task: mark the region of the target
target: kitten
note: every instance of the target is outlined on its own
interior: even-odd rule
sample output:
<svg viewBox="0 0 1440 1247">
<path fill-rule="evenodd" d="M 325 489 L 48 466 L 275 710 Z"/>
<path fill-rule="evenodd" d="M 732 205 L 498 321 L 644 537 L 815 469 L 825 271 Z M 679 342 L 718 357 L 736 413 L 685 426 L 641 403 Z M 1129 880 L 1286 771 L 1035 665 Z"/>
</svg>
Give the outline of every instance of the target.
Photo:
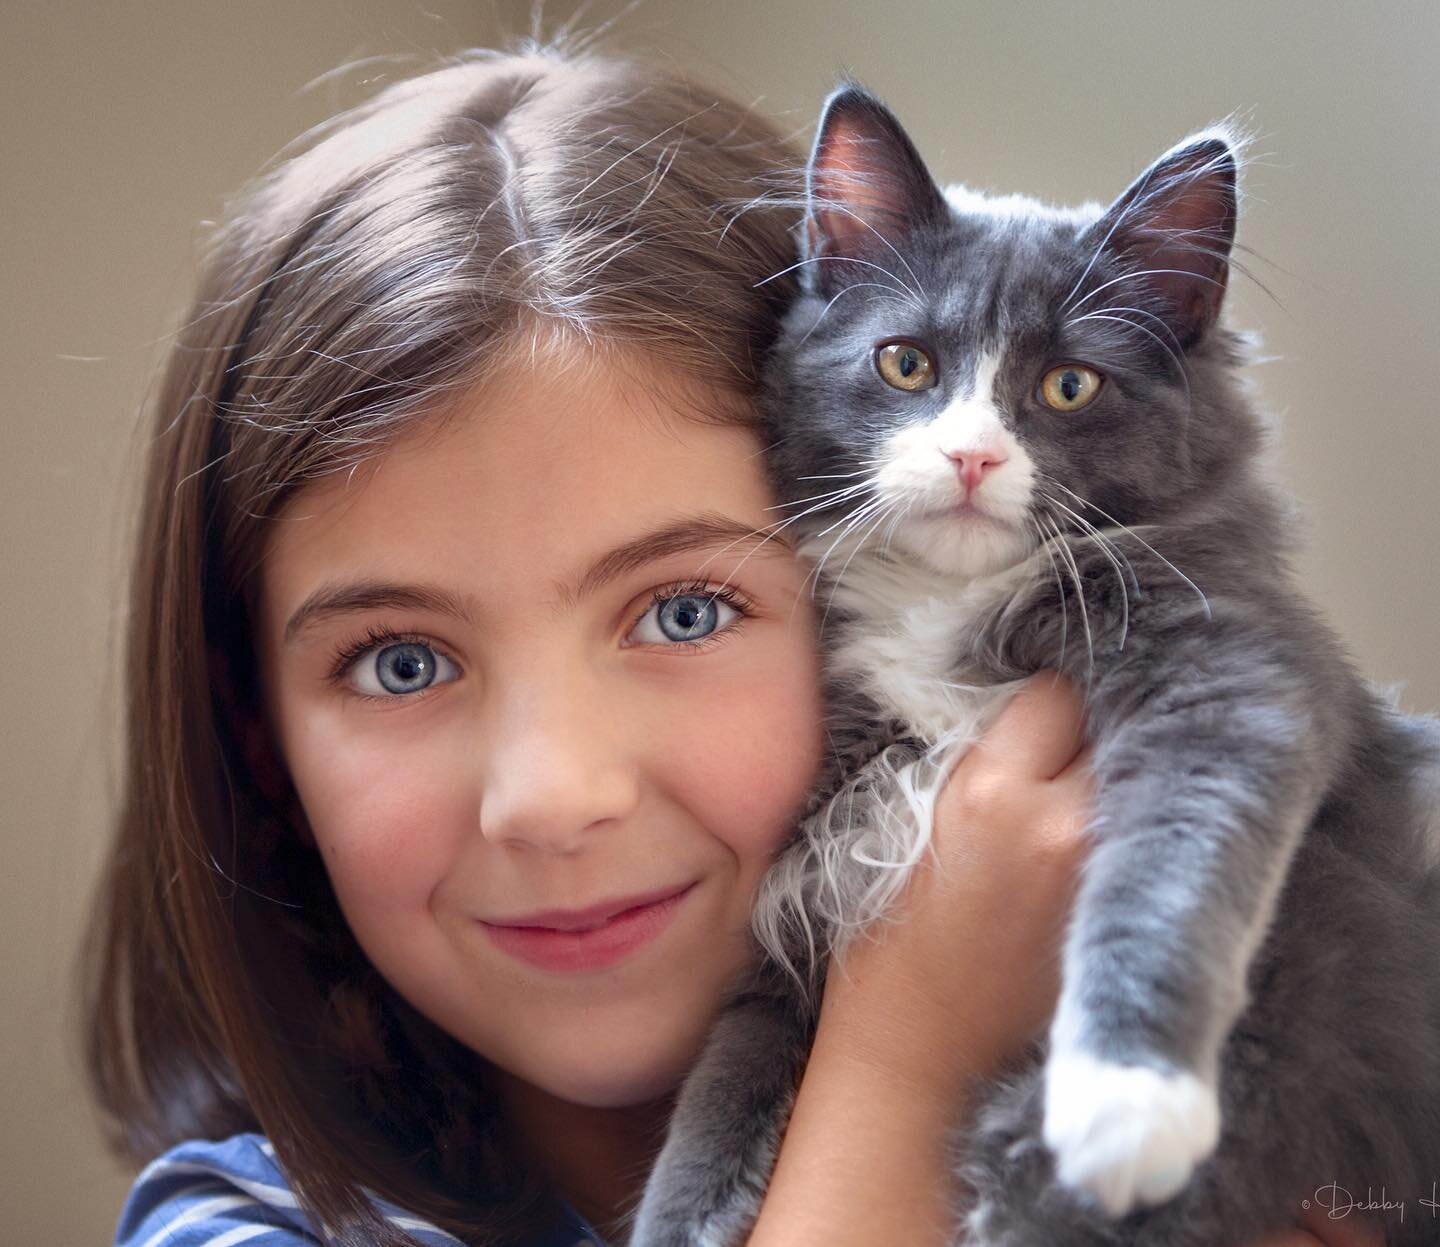
<svg viewBox="0 0 1440 1247">
<path fill-rule="evenodd" d="M 1065 210 L 936 186 L 898 122 L 875 97 L 851 85 L 828 100 L 811 158 L 803 262 L 806 281 L 770 367 L 768 444 L 773 481 L 818 572 L 835 753 L 805 825 L 766 878 L 754 926 L 769 959 L 726 1009 L 685 1089 L 635 1223 L 634 1247 L 741 1243 L 757 1210 L 813 1028 L 825 957 L 885 910 L 927 844 L 934 798 L 949 770 L 1025 677 L 1044 667 L 1065 671 L 1084 692 L 1097 792 L 1091 847 L 1064 943 L 1061 999 L 1046 1042 L 985 1090 L 981 1108 L 956 1136 L 957 1242 L 988 1247 L 1148 1244 L 1237 1247 L 1287 1223 L 1305 1199 L 1388 1198 L 1391 1244 L 1440 1242 L 1432 1195 L 1440 1154 L 1440 723 L 1398 716 L 1359 679 L 1336 639 L 1294 587 L 1287 503 L 1259 470 L 1264 427 L 1238 374 L 1249 340 L 1220 323 L 1237 213 L 1237 140 L 1224 128 L 1197 134 L 1161 157 L 1111 205 Z"/>
</svg>

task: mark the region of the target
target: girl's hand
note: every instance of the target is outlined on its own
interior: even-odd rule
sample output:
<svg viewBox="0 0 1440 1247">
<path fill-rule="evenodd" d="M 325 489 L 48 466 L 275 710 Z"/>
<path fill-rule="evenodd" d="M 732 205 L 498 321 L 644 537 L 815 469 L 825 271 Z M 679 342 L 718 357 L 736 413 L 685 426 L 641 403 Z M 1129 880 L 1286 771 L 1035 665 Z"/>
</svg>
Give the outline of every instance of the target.
<svg viewBox="0 0 1440 1247">
<path fill-rule="evenodd" d="M 1317 1204 L 1312 1204 L 1301 1218 L 1303 1228 L 1283 1231 L 1268 1237 L 1254 1247 L 1384 1247 L 1385 1239 L 1382 1229 L 1373 1221 L 1356 1216 L 1332 1218 Z"/>
<path fill-rule="evenodd" d="M 1087 841 L 1082 834 L 1090 816 L 1091 784 L 1082 743 L 1082 706 L 1070 683 L 1044 671 L 1023 687 L 986 734 L 960 762 L 937 802 L 932 858 L 916 868 L 890 920 L 855 941 L 829 976 L 822 1007 L 821 1024 L 841 1033 L 856 1052 L 943 1095 L 962 1092 L 971 1076 L 990 1073 L 1044 1029 L 1059 997 L 1059 950 Z"/>
</svg>

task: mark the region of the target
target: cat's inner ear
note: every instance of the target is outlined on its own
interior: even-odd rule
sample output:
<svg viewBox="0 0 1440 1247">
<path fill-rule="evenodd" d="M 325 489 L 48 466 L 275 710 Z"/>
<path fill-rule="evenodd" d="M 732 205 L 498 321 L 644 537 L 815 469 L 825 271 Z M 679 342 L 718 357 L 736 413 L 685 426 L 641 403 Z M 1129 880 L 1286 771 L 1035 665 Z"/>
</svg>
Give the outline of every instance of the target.
<svg viewBox="0 0 1440 1247">
<path fill-rule="evenodd" d="M 1118 259 L 1135 276 L 1120 279 L 1100 300 L 1134 305 L 1129 294 L 1141 286 L 1159 299 L 1156 309 L 1182 348 L 1195 343 L 1217 319 L 1225 292 L 1237 217 L 1237 162 L 1234 148 L 1224 136 L 1212 133 L 1186 140 L 1149 167 L 1086 233 L 1086 239 Z"/>
<path fill-rule="evenodd" d="M 874 280 L 874 274 L 860 278 L 846 262 L 895 268 L 895 252 L 914 227 L 942 220 L 947 210 L 942 195 L 900 123 L 878 99 L 859 86 L 840 87 L 825 103 L 809 165 L 807 180 L 806 250 L 811 276 L 821 290 L 836 290 L 854 280 Z"/>
</svg>

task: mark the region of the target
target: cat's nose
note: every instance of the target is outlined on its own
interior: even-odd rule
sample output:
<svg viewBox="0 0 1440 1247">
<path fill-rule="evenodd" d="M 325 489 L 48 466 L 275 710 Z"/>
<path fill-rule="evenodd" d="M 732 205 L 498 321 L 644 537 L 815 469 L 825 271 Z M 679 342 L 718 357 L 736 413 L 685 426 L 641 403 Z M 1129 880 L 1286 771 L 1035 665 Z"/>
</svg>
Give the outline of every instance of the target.
<svg viewBox="0 0 1440 1247">
<path fill-rule="evenodd" d="M 957 473 L 965 488 L 967 495 L 978 487 L 986 473 L 1007 462 L 1008 457 L 998 449 L 983 447 L 979 449 L 960 451 L 946 451 L 947 456 L 954 462 Z"/>
</svg>

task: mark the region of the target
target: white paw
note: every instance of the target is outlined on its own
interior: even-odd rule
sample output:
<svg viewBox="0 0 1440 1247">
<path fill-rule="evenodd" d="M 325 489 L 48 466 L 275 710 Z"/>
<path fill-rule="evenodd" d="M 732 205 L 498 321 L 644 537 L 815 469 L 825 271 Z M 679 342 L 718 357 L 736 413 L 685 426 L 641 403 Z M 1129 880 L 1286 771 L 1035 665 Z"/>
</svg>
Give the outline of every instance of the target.
<svg viewBox="0 0 1440 1247">
<path fill-rule="evenodd" d="M 1166 1074 L 1147 1067 L 1115 1065 L 1078 1053 L 1050 1057 L 1045 1074 L 1044 1140 L 1055 1155 L 1059 1181 L 1092 1194 L 1112 1217 L 1120 1217 L 1138 1206 L 1163 1203 L 1185 1187 L 1196 1165 L 1212 1153 L 1219 1139 L 1219 1103 L 1215 1089 L 1189 1073 Z"/>
</svg>

